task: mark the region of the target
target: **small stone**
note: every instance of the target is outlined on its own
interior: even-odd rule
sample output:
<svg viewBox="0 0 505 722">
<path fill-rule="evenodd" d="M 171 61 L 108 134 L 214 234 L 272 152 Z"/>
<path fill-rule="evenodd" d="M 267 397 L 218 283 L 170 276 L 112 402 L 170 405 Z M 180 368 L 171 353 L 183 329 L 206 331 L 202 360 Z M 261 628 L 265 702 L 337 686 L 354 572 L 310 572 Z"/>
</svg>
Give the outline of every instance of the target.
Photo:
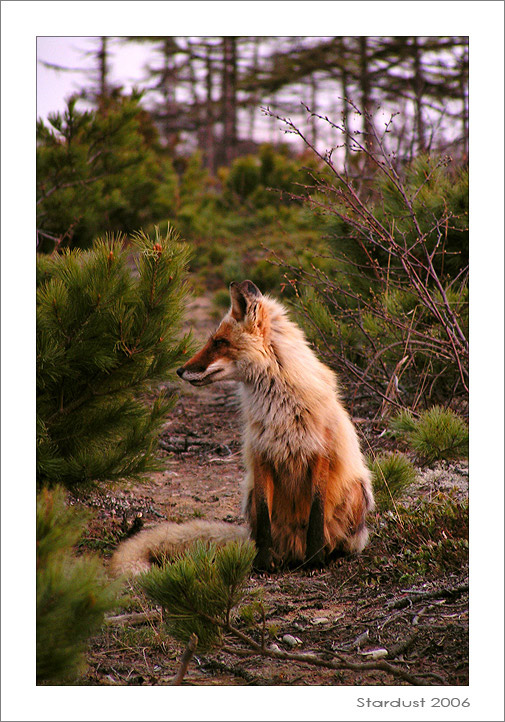
<svg viewBox="0 0 505 722">
<path fill-rule="evenodd" d="M 281 652 L 281 650 L 279 646 L 277 644 L 273 643 L 269 646 L 269 648 L 270 650 L 276 652 Z"/>
<path fill-rule="evenodd" d="M 330 620 L 326 617 L 316 617 L 312 619 L 312 624 L 316 625 L 325 624 L 329 623 Z"/>
<path fill-rule="evenodd" d="M 300 640 L 291 635 L 287 634 L 282 637 L 282 641 L 290 647 L 292 648 L 300 644 Z"/>
</svg>

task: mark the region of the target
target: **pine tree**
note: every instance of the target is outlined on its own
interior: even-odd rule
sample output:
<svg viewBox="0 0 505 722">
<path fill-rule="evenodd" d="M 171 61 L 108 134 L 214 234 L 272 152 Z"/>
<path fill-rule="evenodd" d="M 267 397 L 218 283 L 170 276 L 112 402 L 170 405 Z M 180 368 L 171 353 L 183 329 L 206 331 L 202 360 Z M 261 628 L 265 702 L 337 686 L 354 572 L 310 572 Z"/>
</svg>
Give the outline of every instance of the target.
<svg viewBox="0 0 505 722">
<path fill-rule="evenodd" d="M 380 512 L 394 508 L 396 501 L 408 486 L 415 482 L 416 478 L 416 469 L 404 454 L 397 452 L 384 452 L 369 461 L 369 467 L 372 473 L 373 484 L 376 507 Z"/>
<path fill-rule="evenodd" d="M 154 601 L 164 608 L 164 621 L 169 632 L 177 639 L 186 644 L 193 633 L 197 635 L 199 649 L 207 649 L 221 642 L 223 630 L 230 624 L 232 612 L 244 599 L 255 553 L 255 546 L 250 542 L 232 542 L 221 547 L 201 542 L 197 542 L 173 562 L 154 568 L 139 579 L 140 588 Z"/>
<path fill-rule="evenodd" d="M 50 252 L 55 248 L 70 247 L 89 248 L 96 237 L 106 232 L 119 232 L 130 233 L 139 228 L 163 222 L 175 215 L 177 200 L 177 177 L 169 159 L 165 159 L 159 151 L 157 133 L 149 116 L 139 105 L 140 95 L 134 94 L 130 97 L 103 97 L 99 111 L 83 112 L 77 110 L 75 98 L 69 102 L 65 112 L 51 115 L 46 125 L 41 119 L 37 125 L 37 238 L 39 251 Z"/>
<path fill-rule="evenodd" d="M 434 406 L 421 414 L 416 420 L 409 411 L 404 411 L 395 418 L 392 425 L 393 430 L 406 438 L 410 446 L 424 463 L 431 464 L 437 461 L 468 458 L 469 431 L 466 422 L 450 409 L 445 409 L 439 406 Z"/>
<path fill-rule="evenodd" d="M 74 681 L 84 665 L 84 652 L 88 638 L 98 629 L 103 620 L 104 613 L 115 606 L 117 586 L 107 581 L 101 560 L 90 555 L 75 556 L 72 549 L 82 534 L 84 516 L 65 505 L 65 492 L 60 487 L 51 491 L 44 489 L 38 494 L 36 519 L 37 535 L 37 637 L 36 652 L 37 682 L 57 684 Z"/>
<path fill-rule="evenodd" d="M 167 381 L 171 370 L 181 363 L 188 341 L 188 336 L 181 338 L 179 329 L 186 288 L 184 277 L 189 249 L 177 241 L 177 235 L 170 228 L 163 238 L 157 230 L 154 240 L 141 233 L 134 237 L 136 273 L 131 271 L 128 249 L 123 239 L 106 238 L 95 242 L 92 249 L 85 252 L 77 250 L 39 257 L 37 301 L 37 369 L 38 483 L 62 483 L 68 486 L 131 477 L 152 469 L 159 428 L 174 399 L 159 383 Z"/>
</svg>

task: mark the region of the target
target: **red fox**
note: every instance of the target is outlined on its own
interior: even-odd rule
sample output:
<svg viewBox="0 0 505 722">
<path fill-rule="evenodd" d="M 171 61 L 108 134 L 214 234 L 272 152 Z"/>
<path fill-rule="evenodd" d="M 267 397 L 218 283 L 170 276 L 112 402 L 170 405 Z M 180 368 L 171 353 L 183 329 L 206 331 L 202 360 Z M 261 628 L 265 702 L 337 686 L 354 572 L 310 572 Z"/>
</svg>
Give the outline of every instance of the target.
<svg viewBox="0 0 505 722">
<path fill-rule="evenodd" d="M 362 550 L 367 542 L 366 513 L 374 508 L 370 474 L 364 462 L 355 428 L 338 397 L 336 376 L 312 352 L 301 329 L 290 320 L 284 307 L 274 299 L 261 293 L 254 283 L 246 281 L 230 284 L 231 307 L 203 348 L 177 370 L 178 376 L 197 387 L 228 379 L 241 382 L 242 408 L 245 425 L 243 451 L 246 473 L 243 485 L 243 511 L 250 529 L 223 523 L 190 522 L 180 525 L 168 523 L 146 530 L 119 547 L 112 561 L 113 573 L 141 571 L 161 557 L 172 556 L 198 538 L 223 544 L 232 539 L 252 537 L 257 547 L 255 569 L 269 571 L 277 565 L 303 564 L 307 566 L 322 566 L 329 558 Z"/>
</svg>

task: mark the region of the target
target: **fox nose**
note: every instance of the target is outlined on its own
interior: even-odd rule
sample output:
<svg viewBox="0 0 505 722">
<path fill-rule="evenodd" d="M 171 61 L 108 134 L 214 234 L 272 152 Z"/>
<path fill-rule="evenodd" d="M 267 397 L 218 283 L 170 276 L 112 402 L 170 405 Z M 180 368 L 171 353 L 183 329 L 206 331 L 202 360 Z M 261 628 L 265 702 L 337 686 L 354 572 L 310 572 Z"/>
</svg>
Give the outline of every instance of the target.
<svg viewBox="0 0 505 722">
<path fill-rule="evenodd" d="M 178 376 L 182 378 L 182 376 L 184 372 L 184 368 L 183 367 L 179 367 L 176 372 Z"/>
</svg>

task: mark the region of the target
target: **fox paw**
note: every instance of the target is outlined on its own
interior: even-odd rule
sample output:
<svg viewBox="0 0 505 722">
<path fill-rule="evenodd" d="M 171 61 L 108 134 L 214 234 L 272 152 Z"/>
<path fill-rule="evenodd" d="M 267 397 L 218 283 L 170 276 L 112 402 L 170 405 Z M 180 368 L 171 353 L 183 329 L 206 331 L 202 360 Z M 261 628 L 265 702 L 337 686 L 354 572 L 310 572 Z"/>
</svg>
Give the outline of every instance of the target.
<svg viewBox="0 0 505 722">
<path fill-rule="evenodd" d="M 319 550 L 314 553 L 307 552 L 303 565 L 305 568 L 314 569 L 320 569 L 326 566 L 326 554 L 324 550 Z"/>
<path fill-rule="evenodd" d="M 253 569 L 258 572 L 271 572 L 274 568 L 274 564 L 272 554 L 270 550 L 266 549 L 263 549 L 258 551 L 254 560 L 253 565 Z"/>
</svg>

